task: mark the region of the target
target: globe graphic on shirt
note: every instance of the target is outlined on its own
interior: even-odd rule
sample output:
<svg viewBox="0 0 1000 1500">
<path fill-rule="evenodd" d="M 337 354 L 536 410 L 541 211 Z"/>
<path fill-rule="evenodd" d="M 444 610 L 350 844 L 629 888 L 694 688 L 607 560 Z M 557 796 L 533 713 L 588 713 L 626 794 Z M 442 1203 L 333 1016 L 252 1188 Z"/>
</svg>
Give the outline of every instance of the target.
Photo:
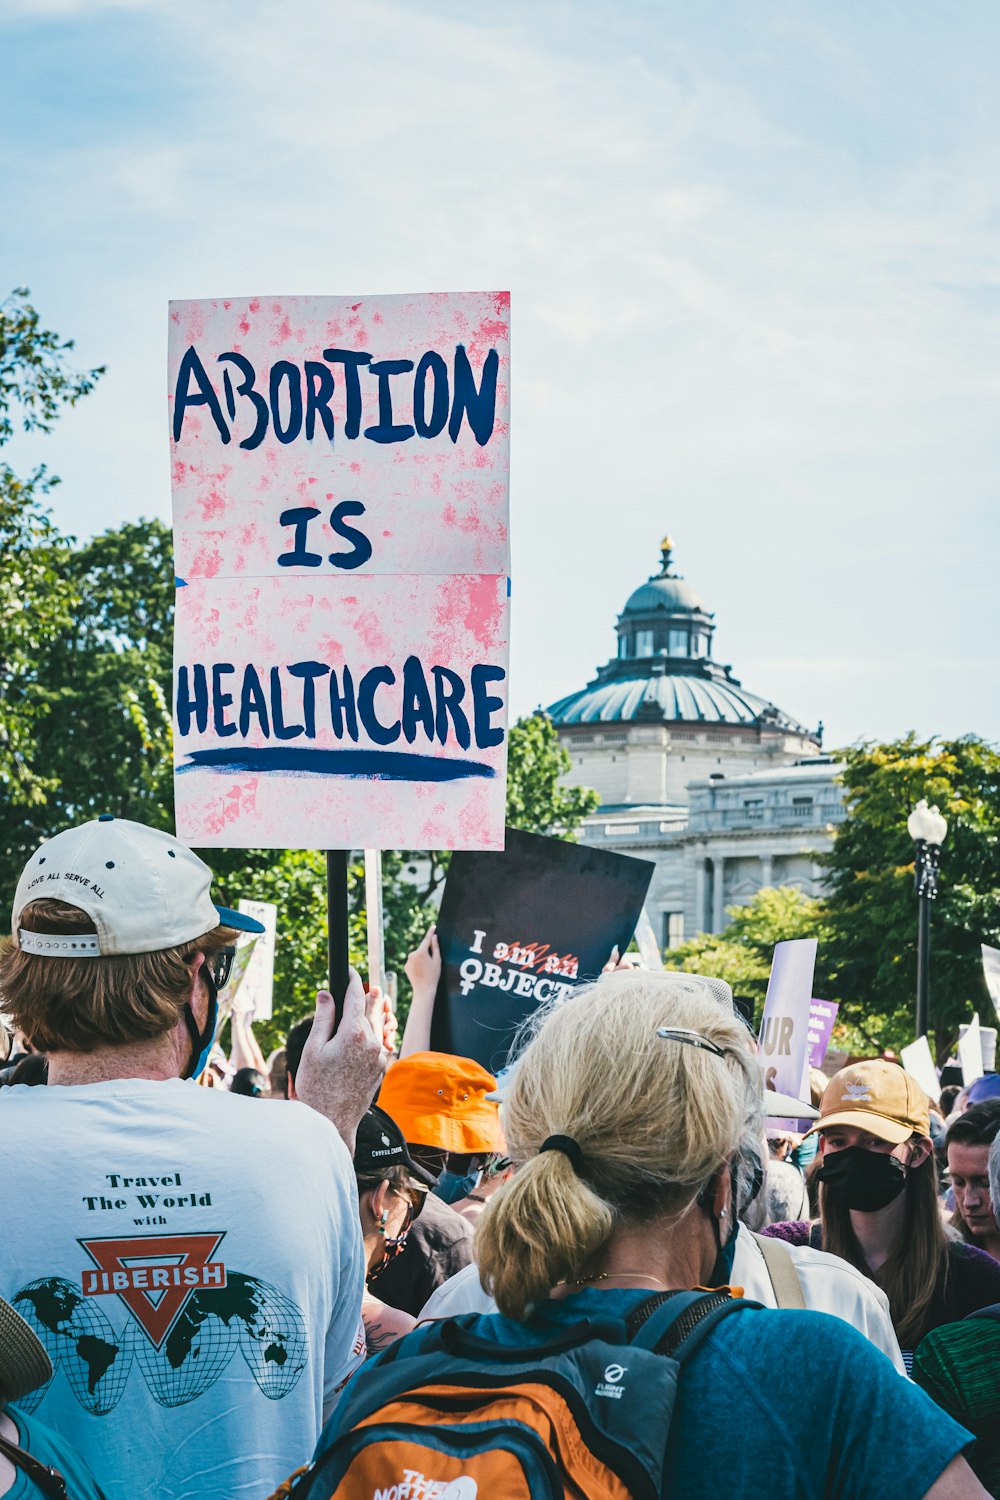
<svg viewBox="0 0 1000 1500">
<path fill-rule="evenodd" d="M 225 1288 L 201 1289 L 190 1297 L 159 1348 L 141 1339 L 138 1345 L 138 1360 L 152 1392 L 161 1405 L 178 1406 L 197 1398 L 217 1380 L 239 1346 L 259 1389 L 273 1401 L 286 1396 L 296 1383 L 308 1357 L 305 1324 L 296 1306 L 276 1288 L 254 1277 L 229 1270 Z"/>
<path fill-rule="evenodd" d="M 137 1357 L 148 1385 L 159 1404 L 168 1407 L 180 1406 L 195 1399 L 214 1384 L 233 1356 L 237 1343 L 236 1330 L 204 1307 L 196 1292 L 189 1299 L 158 1348 L 145 1338 L 138 1339 Z"/>
<path fill-rule="evenodd" d="M 83 1296 L 80 1289 L 64 1278 L 50 1277 L 37 1280 L 22 1288 L 13 1299 L 15 1308 L 39 1336 L 55 1368 L 62 1366 L 77 1399 L 86 1410 L 97 1416 L 106 1414 L 117 1405 L 125 1389 L 133 1358 L 133 1340 L 129 1330 L 119 1335 L 94 1300 Z M 41 1389 L 27 1408 L 32 1410 L 45 1392 Z"/>
<path fill-rule="evenodd" d="M 241 1296 L 238 1333 L 241 1351 L 258 1387 L 269 1399 L 280 1400 L 290 1392 L 297 1382 L 308 1358 L 308 1343 L 305 1322 L 297 1306 L 273 1285 L 239 1273 L 231 1273 L 226 1290 Z M 220 1296 L 220 1292 L 210 1292 L 212 1298 Z"/>
</svg>

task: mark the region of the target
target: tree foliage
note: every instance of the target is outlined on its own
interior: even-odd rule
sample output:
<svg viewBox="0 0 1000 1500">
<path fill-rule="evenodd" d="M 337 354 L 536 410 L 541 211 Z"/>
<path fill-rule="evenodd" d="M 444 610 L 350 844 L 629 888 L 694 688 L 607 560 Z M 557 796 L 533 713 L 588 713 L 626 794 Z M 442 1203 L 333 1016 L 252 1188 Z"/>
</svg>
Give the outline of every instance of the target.
<svg viewBox="0 0 1000 1500">
<path fill-rule="evenodd" d="M 36 674 L 39 652 L 57 645 L 69 625 L 77 602 L 73 582 L 63 571 L 64 548 L 43 501 L 58 480 L 42 466 L 20 478 L 6 462 L 0 462 L 0 659 L 0 786 L 5 800 L 28 810 L 43 805 L 57 783 L 36 744 L 36 729 L 43 710 Z M 50 432 L 62 408 L 75 403 L 92 389 L 104 368 L 75 372 L 65 358 L 74 346 L 43 326 L 25 288 L 18 288 L 0 306 L 0 448 L 21 428 L 25 432 Z"/>
<path fill-rule="evenodd" d="M 840 753 L 847 814 L 830 853 L 824 856 L 828 891 L 824 905 L 828 933 L 822 954 L 832 998 L 840 998 L 844 1020 L 878 1033 L 883 1045 L 901 1046 L 912 1039 L 916 980 L 917 910 L 913 883 L 914 847 L 906 828 L 907 815 L 921 797 L 938 806 L 950 824 L 941 855 L 939 894 L 931 913 L 930 1018 L 939 1053 L 948 1050 L 960 1022 L 989 1007 L 981 970 L 980 943 L 1000 945 L 1000 751 L 974 735 L 952 740 L 921 741 L 911 734 L 886 744 L 862 743 Z"/>
<path fill-rule="evenodd" d="M 806 896 L 793 886 L 759 889 L 746 905 L 726 908 L 730 922 L 721 934 L 701 934 L 665 954 L 666 967 L 724 979 L 736 994 L 752 998 L 759 1015 L 765 997 L 774 946 L 777 942 L 806 937 L 818 937 L 823 943 L 823 918 L 822 903 Z"/>
</svg>

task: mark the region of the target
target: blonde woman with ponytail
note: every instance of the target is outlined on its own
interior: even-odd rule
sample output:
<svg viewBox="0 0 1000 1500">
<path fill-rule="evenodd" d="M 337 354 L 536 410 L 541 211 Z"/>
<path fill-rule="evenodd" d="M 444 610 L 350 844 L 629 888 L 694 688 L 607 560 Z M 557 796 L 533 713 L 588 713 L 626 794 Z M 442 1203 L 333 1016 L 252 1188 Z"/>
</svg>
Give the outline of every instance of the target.
<svg viewBox="0 0 1000 1500">
<path fill-rule="evenodd" d="M 734 1192 L 742 1142 L 763 1132 L 763 1080 L 742 1023 L 694 976 L 633 971 L 610 973 L 566 1004 L 539 1012 L 523 1040 L 503 1123 L 516 1174 L 486 1205 L 474 1238 L 480 1274 L 501 1312 L 458 1320 L 476 1347 L 497 1346 L 497 1371 L 502 1371 L 502 1350 L 544 1344 L 584 1322 L 624 1318 L 653 1296 L 728 1283 L 736 1232 Z M 960 1454 L 972 1439 L 854 1329 L 824 1313 L 774 1311 L 751 1303 L 716 1324 L 683 1367 L 669 1433 L 662 1495 L 747 1500 L 766 1492 L 771 1500 L 860 1500 L 876 1492 L 882 1500 L 978 1500 L 986 1494 Z M 628 1388 L 627 1357 L 607 1369 L 604 1390 L 625 1379 L 620 1401 L 607 1400 L 607 1423 L 644 1393 Z M 395 1346 L 397 1359 L 422 1332 L 420 1328 Z M 378 1369 L 380 1355 L 356 1379 Z"/>
</svg>

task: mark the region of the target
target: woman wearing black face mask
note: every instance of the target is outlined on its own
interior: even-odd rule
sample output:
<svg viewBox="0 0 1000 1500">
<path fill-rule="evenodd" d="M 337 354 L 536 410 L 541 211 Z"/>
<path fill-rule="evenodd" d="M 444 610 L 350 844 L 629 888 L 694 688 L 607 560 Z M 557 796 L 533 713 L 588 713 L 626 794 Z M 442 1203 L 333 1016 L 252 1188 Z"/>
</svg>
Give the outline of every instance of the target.
<svg viewBox="0 0 1000 1500">
<path fill-rule="evenodd" d="M 897 1065 L 873 1059 L 844 1069 L 833 1078 L 824 1094 L 818 1124 L 822 1153 L 819 1224 L 774 1224 L 763 1232 L 796 1243 L 809 1243 L 846 1259 L 883 1288 L 888 1297 L 894 1326 L 908 1370 L 917 1344 L 928 1331 L 1000 1300 L 1000 1265 L 978 1249 L 947 1237 L 938 1204 L 936 1167 L 930 1138 L 927 1097 L 913 1078 Z"/>
</svg>

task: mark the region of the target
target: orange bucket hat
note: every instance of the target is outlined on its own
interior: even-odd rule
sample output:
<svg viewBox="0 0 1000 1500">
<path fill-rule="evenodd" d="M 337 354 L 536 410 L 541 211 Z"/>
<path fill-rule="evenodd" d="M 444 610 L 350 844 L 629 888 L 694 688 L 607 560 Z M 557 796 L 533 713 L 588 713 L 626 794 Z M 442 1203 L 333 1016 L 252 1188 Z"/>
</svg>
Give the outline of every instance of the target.
<svg viewBox="0 0 1000 1500">
<path fill-rule="evenodd" d="M 393 1064 L 384 1077 L 377 1104 L 394 1120 L 408 1143 L 463 1154 L 486 1153 L 502 1149 L 498 1106 L 486 1097 L 496 1089 L 496 1079 L 475 1061 L 454 1055 L 429 1051 L 410 1054 Z"/>
</svg>

